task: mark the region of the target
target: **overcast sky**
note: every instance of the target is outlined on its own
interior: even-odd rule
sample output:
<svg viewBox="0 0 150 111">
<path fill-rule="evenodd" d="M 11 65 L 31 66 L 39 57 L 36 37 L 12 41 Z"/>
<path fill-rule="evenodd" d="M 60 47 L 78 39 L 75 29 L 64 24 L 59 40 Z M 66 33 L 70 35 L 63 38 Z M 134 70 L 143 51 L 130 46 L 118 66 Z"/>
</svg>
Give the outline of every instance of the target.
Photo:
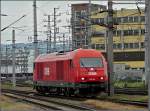
<svg viewBox="0 0 150 111">
<path fill-rule="evenodd" d="M 13 27 L 21 27 L 18 29 L 16 29 L 16 42 L 18 43 L 23 42 L 21 43 L 33 42 L 30 40 L 28 40 L 28 37 L 33 37 L 33 2 L 31 1 L 2 1 L 1 6 L 1 10 L 2 14 L 6 14 L 9 16 L 2 16 L 2 28 L 3 28 L 10 24 L 21 17 L 21 16 L 26 15 L 25 17 L 20 20 L 20 21 L 13 25 Z M 70 4 L 73 3 L 87 3 L 89 2 L 75 1 L 52 1 L 37 1 L 37 9 L 38 27 L 38 31 L 42 31 L 40 32 L 38 32 L 38 40 L 46 40 L 46 34 L 42 32 L 46 31 L 46 28 L 43 26 L 47 24 L 47 22 L 42 22 L 45 20 L 47 20 L 47 17 L 43 15 L 48 14 L 52 15 L 53 13 L 53 8 L 59 7 L 58 8 L 57 13 L 62 13 L 61 16 L 57 17 L 57 20 L 61 20 L 62 21 L 58 24 L 56 25 L 60 26 L 64 25 L 68 25 L 70 24 L 66 22 L 71 18 L 65 13 L 71 11 Z M 2 43 L 6 43 L 6 41 L 9 43 L 7 40 L 11 40 L 12 36 L 12 28 L 9 28 L 2 32 Z M 120 5 L 119 6 L 115 5 L 114 7 L 115 9 L 124 8 L 136 8 L 136 5 L 132 5 Z M 101 1 L 95 1 L 91 3 L 94 3 L 106 5 L 107 5 L 107 2 Z M 60 32 L 67 32 L 67 30 L 65 28 L 61 27 L 60 30 Z"/>
</svg>

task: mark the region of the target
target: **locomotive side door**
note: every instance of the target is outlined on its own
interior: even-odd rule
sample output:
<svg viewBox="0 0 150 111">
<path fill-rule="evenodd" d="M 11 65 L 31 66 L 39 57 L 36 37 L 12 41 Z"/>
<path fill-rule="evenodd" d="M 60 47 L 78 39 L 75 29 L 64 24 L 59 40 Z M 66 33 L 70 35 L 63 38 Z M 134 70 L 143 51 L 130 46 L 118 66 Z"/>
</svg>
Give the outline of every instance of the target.
<svg viewBox="0 0 150 111">
<path fill-rule="evenodd" d="M 62 61 L 57 61 L 56 64 L 56 76 L 57 80 L 63 80 L 64 78 L 64 62 Z"/>
<path fill-rule="evenodd" d="M 37 63 L 37 69 L 36 67 L 37 71 L 37 78 L 38 80 L 42 80 L 43 78 L 43 71 L 42 67 L 43 69 L 43 64 L 41 63 Z"/>
</svg>

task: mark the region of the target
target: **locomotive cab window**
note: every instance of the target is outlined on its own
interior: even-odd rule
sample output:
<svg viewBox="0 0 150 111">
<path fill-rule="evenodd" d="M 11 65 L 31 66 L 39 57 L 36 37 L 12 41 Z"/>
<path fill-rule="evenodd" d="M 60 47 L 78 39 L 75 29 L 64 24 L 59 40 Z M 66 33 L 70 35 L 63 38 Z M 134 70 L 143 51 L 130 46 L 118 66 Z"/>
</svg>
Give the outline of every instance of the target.
<svg viewBox="0 0 150 111">
<path fill-rule="evenodd" d="M 103 67 L 103 63 L 102 58 L 80 58 L 80 67 Z"/>
</svg>

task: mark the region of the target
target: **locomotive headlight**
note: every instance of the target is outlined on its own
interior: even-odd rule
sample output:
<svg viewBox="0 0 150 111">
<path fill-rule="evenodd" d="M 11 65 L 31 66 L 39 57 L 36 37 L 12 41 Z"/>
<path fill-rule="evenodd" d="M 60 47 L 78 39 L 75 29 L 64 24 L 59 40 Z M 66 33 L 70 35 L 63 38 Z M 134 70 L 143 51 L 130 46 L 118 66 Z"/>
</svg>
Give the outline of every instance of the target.
<svg viewBox="0 0 150 111">
<path fill-rule="evenodd" d="M 101 80 L 105 79 L 103 78 L 105 77 L 100 77 Z"/>
<path fill-rule="evenodd" d="M 82 77 L 81 80 L 85 80 L 86 79 Z"/>
</svg>

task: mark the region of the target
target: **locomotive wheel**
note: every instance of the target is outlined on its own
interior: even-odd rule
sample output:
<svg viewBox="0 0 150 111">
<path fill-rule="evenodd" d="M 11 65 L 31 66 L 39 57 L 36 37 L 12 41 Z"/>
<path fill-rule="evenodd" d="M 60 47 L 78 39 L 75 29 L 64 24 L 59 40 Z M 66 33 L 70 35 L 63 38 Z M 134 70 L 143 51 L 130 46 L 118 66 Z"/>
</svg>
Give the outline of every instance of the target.
<svg viewBox="0 0 150 111">
<path fill-rule="evenodd" d="M 36 91 L 42 94 L 43 93 L 44 93 L 42 89 L 42 87 L 38 86 L 36 86 Z"/>
<path fill-rule="evenodd" d="M 65 88 L 65 93 L 64 91 L 65 95 L 66 96 L 71 96 L 70 89 L 71 88 Z"/>
</svg>

